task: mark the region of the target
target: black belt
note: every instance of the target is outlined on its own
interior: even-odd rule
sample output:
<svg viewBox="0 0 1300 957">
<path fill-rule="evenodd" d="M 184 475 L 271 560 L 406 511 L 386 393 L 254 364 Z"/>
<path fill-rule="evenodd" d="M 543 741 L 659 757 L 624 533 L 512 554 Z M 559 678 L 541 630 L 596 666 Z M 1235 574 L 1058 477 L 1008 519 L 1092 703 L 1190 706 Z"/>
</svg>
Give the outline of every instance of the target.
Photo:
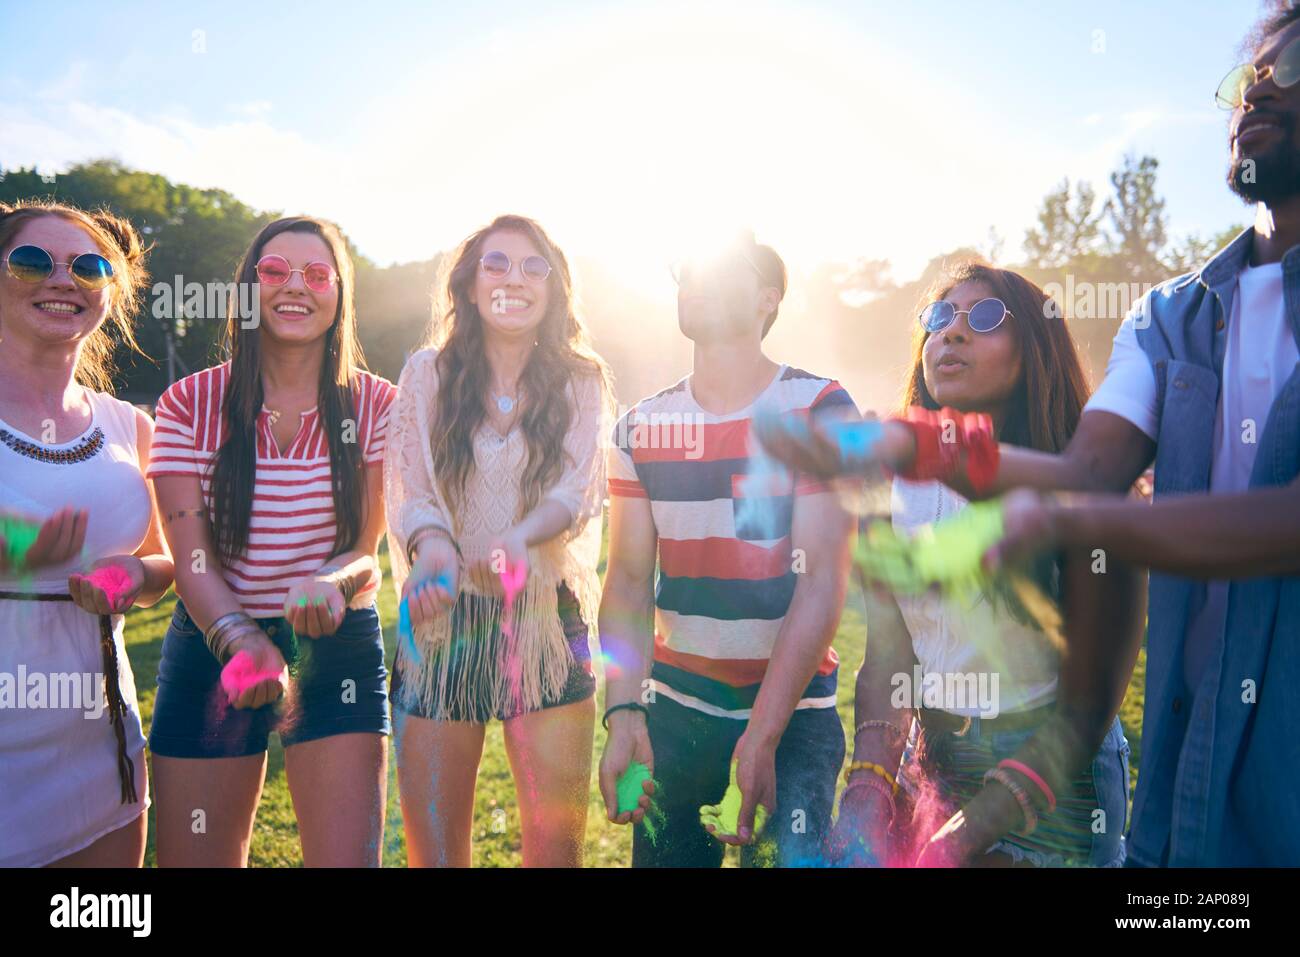
<svg viewBox="0 0 1300 957">
<path fill-rule="evenodd" d="M 124 724 L 124 716 L 127 710 L 120 688 L 118 660 L 113 634 L 111 615 L 99 615 L 100 639 L 103 661 L 108 708 L 118 745 L 118 760 L 122 804 L 134 804 L 138 800 L 134 779 L 134 766 L 127 754 Z M 72 596 L 63 594 L 0 591 L 0 600 L 72 602 Z"/>
<path fill-rule="evenodd" d="M 991 719 L 980 718 L 980 729 L 992 732 L 1025 730 L 1036 727 L 1048 719 L 1055 710 L 1054 703 L 1025 711 L 1005 713 Z M 970 718 L 958 715 L 938 709 L 918 708 L 915 712 L 923 728 L 933 731 L 962 735 L 968 730 L 972 723 Z"/>
</svg>

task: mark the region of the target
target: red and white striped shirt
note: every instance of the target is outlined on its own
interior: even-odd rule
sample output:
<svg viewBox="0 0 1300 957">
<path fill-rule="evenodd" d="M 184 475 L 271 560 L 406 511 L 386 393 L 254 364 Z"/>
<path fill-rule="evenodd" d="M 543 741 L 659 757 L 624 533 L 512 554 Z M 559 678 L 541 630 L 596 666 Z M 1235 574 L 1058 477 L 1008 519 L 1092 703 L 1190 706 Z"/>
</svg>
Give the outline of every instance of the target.
<svg viewBox="0 0 1300 957">
<path fill-rule="evenodd" d="M 263 407 L 257 420 L 256 471 L 248 548 L 243 555 L 223 567 L 223 578 L 251 617 L 282 616 L 286 595 L 294 583 L 311 574 L 331 557 L 336 530 L 328 439 L 316 408 L 303 412 L 298 433 L 281 454 L 271 429 L 271 411 Z M 222 417 L 222 404 L 231 373 L 229 361 L 179 380 L 164 392 L 155 411 L 156 427 L 147 475 L 151 480 L 164 476 L 198 476 L 209 513 L 213 507 L 210 473 L 213 461 L 228 428 Z M 355 373 L 353 434 L 363 450 L 365 465 L 382 464 L 389 409 L 398 390 L 391 382 L 367 372 Z M 380 582 L 378 574 L 353 598 L 352 607 L 365 607 L 377 594 Z"/>
</svg>

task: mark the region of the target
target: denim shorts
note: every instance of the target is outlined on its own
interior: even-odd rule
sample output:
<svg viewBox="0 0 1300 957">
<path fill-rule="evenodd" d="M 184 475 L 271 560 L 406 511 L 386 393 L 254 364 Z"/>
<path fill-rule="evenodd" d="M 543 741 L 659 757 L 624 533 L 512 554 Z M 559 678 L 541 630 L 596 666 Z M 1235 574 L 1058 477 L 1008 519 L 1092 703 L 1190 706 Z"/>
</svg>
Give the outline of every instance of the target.
<svg viewBox="0 0 1300 957">
<path fill-rule="evenodd" d="M 1129 745 L 1117 716 L 1089 766 L 1074 780 L 1069 794 L 1058 794 L 1056 810 L 1040 814 L 1035 831 L 1027 837 L 1014 830 L 994 844 L 988 851 L 1005 853 L 1017 862 L 1028 861 L 1039 867 L 1085 866 L 1120 867 L 1126 860 L 1125 834 L 1129 792 Z M 900 774 L 900 786 L 915 791 L 918 767 L 923 767 L 942 798 L 949 800 L 952 812 L 967 802 L 982 786 L 983 773 L 1014 753 L 1037 732 L 1037 728 L 989 732 L 981 729 L 979 717 L 973 717 L 965 734 L 933 733 L 927 759 L 916 761 L 921 724 L 914 720 Z"/>
<path fill-rule="evenodd" d="M 220 683 L 221 666 L 206 646 L 202 633 L 178 599 L 163 645 L 149 744 L 152 753 L 169 757 L 192 758 L 242 757 L 266 752 L 271 731 L 278 731 L 283 747 L 345 733 L 390 734 L 386 689 L 387 677 L 380 624 L 376 606 L 349 610 L 336 634 L 316 638 L 298 638 L 284 617 L 256 620 L 282 653 L 290 670 L 290 691 L 280 701 L 255 709 L 236 709 L 229 705 Z"/>
</svg>

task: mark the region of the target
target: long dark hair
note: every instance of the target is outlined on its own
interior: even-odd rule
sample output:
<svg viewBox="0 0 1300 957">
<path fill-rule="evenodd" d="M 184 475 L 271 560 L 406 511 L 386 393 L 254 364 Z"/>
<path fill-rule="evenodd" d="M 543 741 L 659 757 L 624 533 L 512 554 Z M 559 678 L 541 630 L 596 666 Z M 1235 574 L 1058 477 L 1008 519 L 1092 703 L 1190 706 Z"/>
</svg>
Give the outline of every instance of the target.
<svg viewBox="0 0 1300 957">
<path fill-rule="evenodd" d="M 444 499 L 454 511 L 474 466 L 474 434 L 487 415 L 486 400 L 491 371 L 485 350 L 482 316 L 469 298 L 487 237 L 495 231 L 509 231 L 526 236 L 553 267 L 548 280 L 548 309 L 536 331 L 536 344 L 520 376 L 521 426 L 529 454 L 520 482 L 521 512 L 517 519 L 532 509 L 563 472 L 564 439 L 573 419 L 566 388 L 576 374 L 599 376 L 605 403 L 611 403 L 613 392 L 607 365 L 591 347 L 587 331 L 575 311 L 573 286 L 567 258 L 534 220 L 518 215 L 501 215 L 466 238 L 448 260 L 438 302 L 423 345 L 437 345 L 438 397 L 431 442 L 434 472 Z"/>
<path fill-rule="evenodd" d="M 253 240 L 236 270 L 236 290 L 257 282 L 256 265 L 266 244 L 274 237 L 288 231 L 315 233 L 330 247 L 339 280 L 339 295 L 334 321 L 326 337 L 318 387 L 319 416 L 329 444 L 332 489 L 336 529 L 333 555 L 350 549 L 360 536 L 363 520 L 363 455 L 357 441 L 345 441 L 345 423 L 356 420 L 354 389 L 356 371 L 367 369 L 356 331 L 353 267 L 344 238 L 335 223 L 309 217 L 288 217 L 267 224 Z M 256 474 L 257 419 L 264 400 L 261 372 L 260 327 L 242 328 L 236 295 L 231 297 L 223 343 L 231 358 L 230 381 L 222 406 L 226 434 L 215 458 L 211 474 L 213 504 L 212 527 L 222 562 L 229 562 L 247 549 Z"/>
<path fill-rule="evenodd" d="M 916 313 L 928 302 L 944 299 L 961 283 L 978 282 L 987 286 L 1012 314 L 1005 321 L 1013 323 L 1021 355 L 1021 374 L 1012 395 L 998 437 L 1001 442 L 1052 453 L 1062 452 L 1077 427 L 1089 390 L 1075 344 L 1059 305 L 1040 287 L 1015 272 L 974 261 L 963 261 L 945 270 L 922 299 Z M 903 392 L 903 406 L 920 405 L 930 409 L 941 408 L 925 386 L 922 356 L 929 334 L 913 318 L 914 334 L 911 369 Z M 1031 579 L 1054 600 L 1060 600 L 1061 556 L 1045 555 L 1033 561 L 1029 570 Z M 991 600 L 1004 600 L 1013 617 L 1024 624 L 1038 624 L 1007 582 L 1000 582 Z"/>
<path fill-rule="evenodd" d="M 917 313 L 926 303 L 946 298 L 958 285 L 971 281 L 986 285 L 1013 315 L 1006 320 L 1014 324 L 1021 355 L 1022 371 L 999 434 L 999 441 L 1054 454 L 1063 450 L 1078 424 L 1089 391 L 1076 346 L 1059 307 L 1040 287 L 1017 273 L 974 261 L 963 261 L 946 270 L 923 297 Z M 922 354 L 929 335 L 913 318 L 914 333 L 911 368 L 903 390 L 902 408 L 917 405 L 936 410 L 940 407 L 925 385 Z"/>
</svg>

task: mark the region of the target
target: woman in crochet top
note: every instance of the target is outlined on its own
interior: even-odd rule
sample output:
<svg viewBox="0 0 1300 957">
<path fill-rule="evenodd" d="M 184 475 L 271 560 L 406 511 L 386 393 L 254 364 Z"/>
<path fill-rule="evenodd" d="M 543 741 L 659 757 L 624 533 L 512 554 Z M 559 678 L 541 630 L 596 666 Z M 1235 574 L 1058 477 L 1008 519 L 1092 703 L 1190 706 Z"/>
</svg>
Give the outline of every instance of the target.
<svg viewBox="0 0 1300 957">
<path fill-rule="evenodd" d="M 469 866 L 475 780 L 488 719 L 500 718 L 519 798 L 524 863 L 531 866 L 579 866 L 582 858 L 594 719 L 594 687 L 589 648 L 599 602 L 598 567 L 604 480 L 603 440 L 612 422 L 612 391 L 606 365 L 590 348 L 584 327 L 575 314 L 568 261 L 537 223 L 523 217 L 503 216 L 469 236 L 451 258 L 441 303 L 422 348 L 405 365 L 392 415 L 384 475 L 395 580 L 405 607 L 392 691 L 402 806 L 411 865 Z"/>
</svg>

